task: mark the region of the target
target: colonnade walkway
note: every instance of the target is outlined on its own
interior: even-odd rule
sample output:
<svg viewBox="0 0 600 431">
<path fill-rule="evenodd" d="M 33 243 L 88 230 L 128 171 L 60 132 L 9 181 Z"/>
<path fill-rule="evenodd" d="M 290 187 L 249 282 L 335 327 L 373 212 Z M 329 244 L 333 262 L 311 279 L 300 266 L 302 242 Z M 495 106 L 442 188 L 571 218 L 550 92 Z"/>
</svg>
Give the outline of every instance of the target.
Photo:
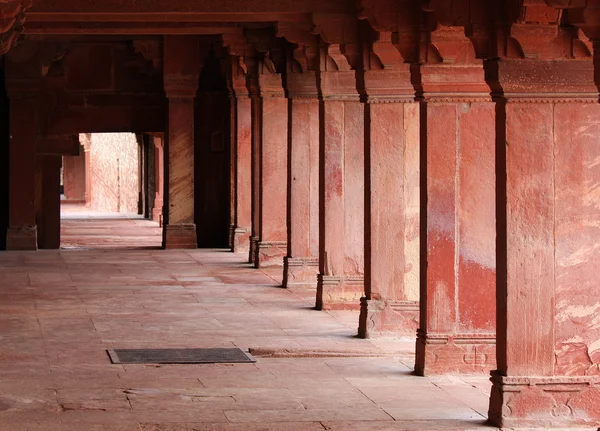
<svg viewBox="0 0 600 431">
<path fill-rule="evenodd" d="M 363 340 L 355 338 L 357 317 L 353 311 L 322 312 L 313 310 L 314 292 L 281 289 L 281 270 L 253 270 L 242 257 L 222 250 L 167 251 L 159 250 L 96 249 L 0 253 L 0 430 L 155 431 L 306 430 L 488 430 L 484 424 L 488 405 L 489 384 L 487 376 L 422 378 L 412 375 L 414 340 Z M 118 348 L 168 348 L 172 347 L 238 347 L 255 351 L 257 362 L 253 364 L 169 365 L 112 365 L 105 349 Z M 88 219 L 88 226 L 109 227 L 114 221 Z"/>
</svg>

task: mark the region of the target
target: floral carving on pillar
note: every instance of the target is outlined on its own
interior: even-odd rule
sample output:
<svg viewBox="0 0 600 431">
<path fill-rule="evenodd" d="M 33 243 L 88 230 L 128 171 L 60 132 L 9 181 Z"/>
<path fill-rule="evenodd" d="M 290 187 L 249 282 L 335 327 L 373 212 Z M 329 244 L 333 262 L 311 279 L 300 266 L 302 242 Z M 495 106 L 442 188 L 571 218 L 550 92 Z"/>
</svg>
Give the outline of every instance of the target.
<svg viewBox="0 0 600 431">
<path fill-rule="evenodd" d="M 0 0 L 0 54 L 6 54 L 14 44 L 23 30 L 23 25 L 25 21 L 25 12 L 32 6 L 32 0 Z"/>
</svg>

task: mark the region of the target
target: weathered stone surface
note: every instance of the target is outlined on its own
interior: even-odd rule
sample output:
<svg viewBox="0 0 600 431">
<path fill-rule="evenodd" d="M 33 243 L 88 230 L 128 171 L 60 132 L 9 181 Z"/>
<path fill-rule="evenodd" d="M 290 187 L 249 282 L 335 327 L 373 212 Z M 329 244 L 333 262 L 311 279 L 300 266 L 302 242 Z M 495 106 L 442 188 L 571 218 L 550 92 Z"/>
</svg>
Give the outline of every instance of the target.
<svg viewBox="0 0 600 431">
<path fill-rule="evenodd" d="M 196 248 L 197 242 L 194 220 L 194 97 L 198 88 L 199 72 L 199 45 L 198 38 L 193 36 L 171 36 L 165 38 L 164 75 L 166 92 L 169 99 L 169 128 L 169 132 L 165 147 L 167 155 L 168 172 L 167 185 L 168 183 L 166 225 L 164 242 L 165 248 Z"/>
<path fill-rule="evenodd" d="M 257 245 L 254 263 L 257 267 L 274 266 L 283 266 L 283 259 L 287 251 L 287 190 L 286 183 L 287 173 L 288 101 L 280 95 L 265 94 L 262 98 L 261 107 L 262 123 L 261 127 L 260 176 L 260 195 L 259 240 Z M 277 81 L 281 87 L 281 78 L 277 77 Z"/>
<path fill-rule="evenodd" d="M 485 83 L 483 65 L 466 57 L 460 65 L 435 64 L 421 66 L 421 86 L 424 95 L 423 112 L 426 131 L 422 136 L 422 160 L 426 170 L 425 199 L 422 203 L 426 224 L 421 231 L 422 250 L 421 311 L 415 370 L 418 374 L 439 374 L 447 372 L 488 373 L 494 366 L 495 308 L 494 296 L 496 279 L 495 220 L 495 107 L 488 95 L 489 88 Z M 462 47 L 468 54 L 472 49 L 471 43 L 461 33 L 449 30 L 450 34 L 436 35 L 436 42 L 441 54 L 451 58 L 456 53 L 456 46 Z"/>
<path fill-rule="evenodd" d="M 235 222 L 232 247 L 234 252 L 248 254 L 250 250 L 250 241 L 252 221 L 252 146 L 251 131 L 252 123 L 251 100 L 247 97 L 241 97 L 237 96 L 235 100 L 235 158 L 234 164 L 235 168 L 235 197 L 234 201 L 235 213 Z"/>
<path fill-rule="evenodd" d="M 322 126 L 321 193 L 322 207 L 320 217 L 322 235 L 320 245 L 320 269 L 316 307 L 320 309 L 353 308 L 358 310 L 364 289 L 364 106 L 357 101 L 327 100 L 322 105 Z"/>
<path fill-rule="evenodd" d="M 319 201 L 318 197 L 319 185 L 319 103 L 316 97 L 310 98 L 291 98 L 290 113 L 291 118 L 290 127 L 290 184 L 288 240 L 288 252 L 285 260 L 284 279 L 284 287 L 297 287 L 316 288 L 318 269 L 319 239 Z M 303 77 L 312 84 L 312 89 L 316 94 L 316 79 L 314 72 Z"/>
<path fill-rule="evenodd" d="M 401 103 L 379 103 L 375 98 L 367 106 L 369 123 L 365 126 L 368 134 L 367 193 L 369 203 L 365 221 L 366 249 L 365 264 L 368 268 L 365 289 L 366 296 L 361 303 L 361 316 L 359 324 L 359 336 L 368 338 L 384 335 L 414 336 L 418 323 L 418 302 L 419 294 L 418 277 L 419 265 L 418 238 L 419 226 L 418 209 L 414 206 L 419 199 L 419 164 L 418 160 L 420 109 L 418 104 L 405 100 Z M 393 304 L 410 304 L 407 315 L 400 309 L 394 311 Z M 413 315 L 416 307 L 417 315 Z"/>
</svg>

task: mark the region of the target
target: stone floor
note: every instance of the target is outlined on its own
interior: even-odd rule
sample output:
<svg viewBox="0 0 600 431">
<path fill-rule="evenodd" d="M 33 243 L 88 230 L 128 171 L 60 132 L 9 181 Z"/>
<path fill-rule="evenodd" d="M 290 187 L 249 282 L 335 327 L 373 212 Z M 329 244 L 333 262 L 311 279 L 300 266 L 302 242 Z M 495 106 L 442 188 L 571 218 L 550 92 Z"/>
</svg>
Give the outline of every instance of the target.
<svg viewBox="0 0 600 431">
<path fill-rule="evenodd" d="M 490 430 L 484 424 L 488 403 L 489 383 L 486 376 L 423 378 L 411 375 L 413 340 L 362 340 L 355 338 L 357 318 L 356 312 L 321 312 L 313 310 L 314 292 L 285 290 L 280 287 L 281 272 L 253 270 L 242 257 L 220 250 L 176 251 L 116 249 L 156 240 L 152 235 L 137 244 L 137 238 L 158 230 L 143 223 L 131 223 L 126 237 L 118 238 L 122 220 L 89 219 L 82 225 L 80 220 L 64 220 L 65 242 L 92 250 L 73 250 L 0 253 L 0 431 L 102 430 L 186 431 L 327 430 Z M 184 365 L 112 365 L 105 350 L 110 348 L 175 347 L 234 347 L 257 349 L 256 364 Z"/>
<path fill-rule="evenodd" d="M 62 203 L 61 208 L 62 227 L 61 232 L 61 245 L 62 249 L 117 248 L 159 248 L 162 242 L 161 237 L 162 230 L 156 222 L 145 220 L 141 215 L 129 213 L 95 212 L 81 204 Z"/>
</svg>

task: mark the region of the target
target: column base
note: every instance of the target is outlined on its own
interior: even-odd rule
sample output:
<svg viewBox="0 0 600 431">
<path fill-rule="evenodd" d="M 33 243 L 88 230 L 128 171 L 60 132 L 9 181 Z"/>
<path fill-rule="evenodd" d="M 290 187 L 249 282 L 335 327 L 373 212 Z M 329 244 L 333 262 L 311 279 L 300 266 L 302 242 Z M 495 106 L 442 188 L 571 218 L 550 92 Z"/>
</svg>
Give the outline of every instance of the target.
<svg viewBox="0 0 600 431">
<path fill-rule="evenodd" d="M 356 310 L 360 309 L 360 300 L 364 295 L 364 275 L 354 276 L 332 276 L 319 274 L 318 277 L 316 306 L 315 308 L 319 310 Z"/>
<path fill-rule="evenodd" d="M 197 249 L 197 241 L 196 228 L 195 224 L 178 224 L 176 225 L 167 225 L 165 228 L 164 249 Z"/>
<path fill-rule="evenodd" d="M 232 251 L 235 253 L 242 253 L 247 254 L 250 250 L 250 244 L 251 228 L 234 227 L 232 231 Z"/>
<path fill-rule="evenodd" d="M 317 286 L 317 278 L 319 271 L 319 259 L 317 258 L 307 257 L 293 258 L 286 256 L 284 259 L 284 275 L 283 286 L 286 288 L 302 288 L 315 289 Z"/>
<path fill-rule="evenodd" d="M 26 250 L 38 250 L 38 241 L 37 226 L 31 226 L 10 227 L 7 229 L 6 244 L 6 249 L 15 251 Z"/>
<path fill-rule="evenodd" d="M 493 384 L 490 400 L 489 419 L 492 424 L 499 427 L 507 427 L 514 428 L 519 427 L 560 428 L 560 429 L 577 426 L 585 426 L 596 427 L 600 425 L 600 376 L 571 377 L 563 376 L 539 377 L 521 377 L 503 376 L 493 370 L 491 380 Z"/>
<path fill-rule="evenodd" d="M 452 373 L 487 373 L 496 366 L 496 334 L 428 334 L 419 328 L 416 344 L 416 354 L 415 373 L 422 376 Z"/>
<path fill-rule="evenodd" d="M 362 338 L 372 338 L 380 336 L 403 336 L 414 337 L 417 331 L 419 323 L 419 301 L 402 301 L 368 300 L 365 296 L 361 300 L 361 310 L 359 322 L 358 336 Z"/>
<path fill-rule="evenodd" d="M 283 266 L 283 260 L 287 252 L 287 242 L 279 242 L 273 241 L 269 242 L 265 241 L 258 241 L 255 247 L 254 253 L 255 251 L 254 263 L 256 268 L 267 267 L 278 267 Z"/>
</svg>

